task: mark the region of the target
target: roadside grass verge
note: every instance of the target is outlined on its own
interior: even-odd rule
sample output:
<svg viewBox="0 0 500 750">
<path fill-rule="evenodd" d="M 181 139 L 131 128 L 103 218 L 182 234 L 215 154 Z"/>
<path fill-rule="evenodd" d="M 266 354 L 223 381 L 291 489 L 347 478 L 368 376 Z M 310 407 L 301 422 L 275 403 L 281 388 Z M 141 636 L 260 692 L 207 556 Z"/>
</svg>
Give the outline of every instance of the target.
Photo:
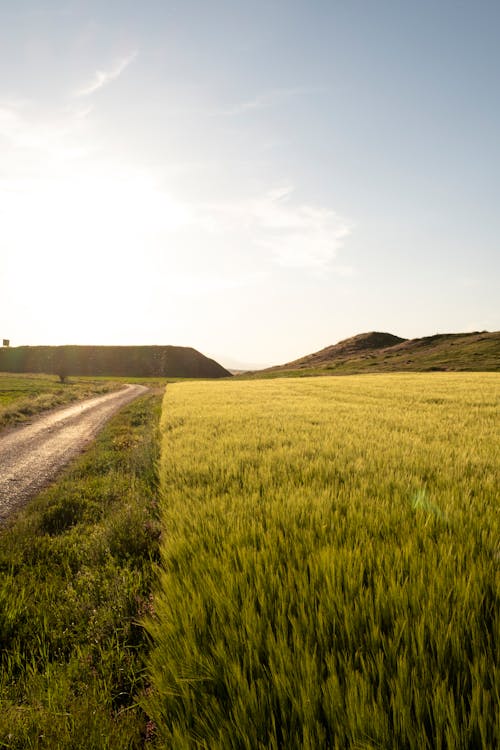
<svg viewBox="0 0 500 750">
<path fill-rule="evenodd" d="M 58 376 L 46 375 L 31 375 L 4 373 L 0 373 L 0 430 L 4 427 L 13 425 L 27 420 L 43 411 L 67 404 L 76 400 L 80 400 L 112 391 L 121 387 L 121 383 L 107 379 L 70 379 L 64 384 L 60 382 Z"/>
<path fill-rule="evenodd" d="M 145 632 L 139 621 L 151 608 L 150 594 L 157 560 L 160 531 L 157 506 L 158 425 L 161 395 L 150 392 L 125 408 L 101 432 L 92 446 L 55 484 L 26 506 L 0 535 L 0 748 L 48 748 L 124 749 L 143 747 L 148 732 L 147 717 L 138 705 L 138 697 L 147 687 L 144 674 Z"/>
<path fill-rule="evenodd" d="M 499 375 L 446 373 L 179 384 L 169 388 L 163 401 L 161 483 L 163 573 L 148 627 L 154 641 L 148 665 L 153 689 L 143 704 L 156 723 L 161 746 L 170 750 L 280 749 L 462 750 L 499 747 L 499 616 L 498 411 Z"/>
</svg>

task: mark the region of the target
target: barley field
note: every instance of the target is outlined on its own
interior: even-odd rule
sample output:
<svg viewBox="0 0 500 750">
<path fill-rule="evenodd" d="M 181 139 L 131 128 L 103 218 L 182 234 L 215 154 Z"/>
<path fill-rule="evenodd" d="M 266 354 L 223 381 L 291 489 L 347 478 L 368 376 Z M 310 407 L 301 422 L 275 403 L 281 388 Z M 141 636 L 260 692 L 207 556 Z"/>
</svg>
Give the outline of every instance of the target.
<svg viewBox="0 0 500 750">
<path fill-rule="evenodd" d="M 149 666 L 152 684 L 146 708 L 154 718 L 159 746 L 177 749 L 344 748 L 455 749 L 497 747 L 499 742 L 498 587 L 499 542 L 498 469 L 499 374 L 434 373 L 377 375 L 256 381 L 194 382 L 167 386 L 162 413 L 162 570 L 154 616 L 147 624 L 154 643 Z"/>
</svg>

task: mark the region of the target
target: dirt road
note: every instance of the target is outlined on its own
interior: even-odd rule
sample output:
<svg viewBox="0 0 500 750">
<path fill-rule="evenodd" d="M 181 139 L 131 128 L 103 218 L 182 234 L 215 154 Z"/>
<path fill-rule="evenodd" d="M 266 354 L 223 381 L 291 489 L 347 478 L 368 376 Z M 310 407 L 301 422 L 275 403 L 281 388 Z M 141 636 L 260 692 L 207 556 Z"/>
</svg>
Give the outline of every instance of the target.
<svg viewBox="0 0 500 750">
<path fill-rule="evenodd" d="M 127 385 L 120 391 L 93 398 L 50 412 L 35 419 L 31 424 L 16 428 L 0 435 L 0 525 L 4 522 L 8 515 L 37 493 L 52 480 L 60 469 L 89 443 L 108 419 L 123 406 L 149 390 L 143 385 Z"/>
</svg>

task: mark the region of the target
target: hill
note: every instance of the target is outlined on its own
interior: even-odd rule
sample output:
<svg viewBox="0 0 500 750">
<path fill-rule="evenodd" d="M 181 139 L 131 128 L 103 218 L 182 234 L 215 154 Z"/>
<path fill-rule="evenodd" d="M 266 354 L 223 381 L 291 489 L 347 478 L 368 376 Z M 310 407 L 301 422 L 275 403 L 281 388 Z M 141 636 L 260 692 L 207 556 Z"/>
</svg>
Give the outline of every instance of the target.
<svg viewBox="0 0 500 750">
<path fill-rule="evenodd" d="M 230 373 L 214 360 L 208 358 L 193 348 L 176 346 L 68 346 L 33 346 L 5 347 L 0 350 L 0 371 L 23 373 L 51 373 L 60 375 L 126 377 L 179 377 L 212 378 L 229 377 Z"/>
<path fill-rule="evenodd" d="M 357 335 L 341 341 L 334 345 L 331 345 L 319 351 L 296 360 L 282 367 L 288 368 L 297 367 L 309 367 L 322 366 L 333 361 L 342 360 L 366 356 L 375 351 L 390 347 L 404 342 L 407 340 L 388 333 L 374 332 L 370 332 Z"/>
<path fill-rule="evenodd" d="M 453 370 L 458 371 L 500 371 L 500 332 L 484 332 L 440 334 L 414 339 L 405 339 L 389 333 L 375 332 L 363 333 L 341 341 L 336 344 L 288 363 L 263 370 L 254 375 L 263 376 L 277 374 L 309 374 L 342 374 L 368 372 Z"/>
</svg>

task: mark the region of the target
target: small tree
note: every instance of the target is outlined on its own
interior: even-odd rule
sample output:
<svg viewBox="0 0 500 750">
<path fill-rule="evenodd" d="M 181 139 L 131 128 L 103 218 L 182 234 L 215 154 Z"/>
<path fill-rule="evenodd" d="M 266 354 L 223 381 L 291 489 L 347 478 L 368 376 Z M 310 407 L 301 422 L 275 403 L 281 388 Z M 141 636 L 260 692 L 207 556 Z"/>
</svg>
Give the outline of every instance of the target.
<svg viewBox="0 0 500 750">
<path fill-rule="evenodd" d="M 53 367 L 52 371 L 58 376 L 61 383 L 66 383 L 69 375 L 69 371 L 68 367 L 67 356 L 65 351 L 63 347 L 58 347 L 54 353 L 53 363 Z"/>
</svg>

